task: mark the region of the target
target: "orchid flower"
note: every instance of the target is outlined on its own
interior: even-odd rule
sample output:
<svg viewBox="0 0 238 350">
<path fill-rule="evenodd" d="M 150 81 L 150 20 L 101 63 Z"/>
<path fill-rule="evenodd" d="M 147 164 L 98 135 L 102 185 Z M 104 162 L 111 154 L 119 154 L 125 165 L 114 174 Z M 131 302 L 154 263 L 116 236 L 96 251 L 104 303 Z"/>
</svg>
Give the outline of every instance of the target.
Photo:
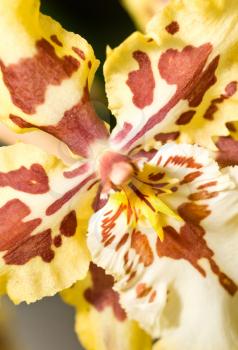
<svg viewBox="0 0 238 350">
<path fill-rule="evenodd" d="M 237 63 L 235 51 L 238 42 L 237 1 L 185 1 L 172 1 L 150 22 L 146 36 L 136 32 L 116 49 L 110 51 L 104 68 L 109 105 L 118 122 L 111 137 L 123 130 L 124 139 L 118 143 L 123 151 L 141 143 L 149 144 L 152 138 L 158 141 L 176 140 L 179 144 L 171 143 L 161 147 L 140 169 L 131 182 L 114 191 L 106 204 L 90 220 L 88 242 L 93 261 L 115 277 L 114 289 L 119 292 L 121 304 L 130 318 L 135 319 L 152 337 L 159 339 L 154 349 L 214 349 L 238 349 L 238 335 L 237 318 L 238 312 L 237 285 L 238 281 L 236 251 L 238 247 L 237 229 L 238 217 L 237 168 L 221 169 L 207 149 L 182 143 L 199 144 L 216 152 L 215 143 L 227 138 L 237 117 L 236 113 L 237 99 Z M 172 212 L 179 215 L 182 221 L 170 213 L 164 213 L 156 200 L 161 200 Z M 237 164 L 237 157 L 229 160 L 229 165 Z M 222 160 L 219 152 L 218 161 Z"/>
<path fill-rule="evenodd" d="M 238 30 L 237 1 L 174 0 L 151 21 L 146 34 L 135 33 L 114 50 L 109 49 L 104 69 L 109 106 L 118 122 L 111 135 L 105 124 L 97 116 L 90 102 L 89 91 L 98 62 L 90 45 L 80 36 L 65 31 L 52 19 L 39 13 L 39 0 L 1 0 L 0 5 L 1 24 L 0 61 L 1 72 L 0 87 L 0 119 L 18 133 L 38 129 L 52 135 L 69 148 L 75 161 L 71 166 L 31 145 L 18 144 L 0 149 L 0 249 L 1 253 L 0 278 L 2 292 L 6 292 L 16 302 L 31 302 L 69 287 L 75 282 L 86 277 L 91 260 L 114 277 L 114 287 L 129 318 L 137 321 L 156 340 L 155 349 L 231 350 L 238 348 L 237 309 L 237 268 L 238 182 L 237 167 L 221 169 L 216 160 L 216 139 L 230 135 L 227 124 L 236 121 L 237 83 L 237 62 L 235 53 Z M 88 236 L 86 243 L 87 224 L 90 217 Z M 125 329 L 130 330 L 130 320 Z M 86 321 L 92 318 L 85 314 Z"/>
</svg>

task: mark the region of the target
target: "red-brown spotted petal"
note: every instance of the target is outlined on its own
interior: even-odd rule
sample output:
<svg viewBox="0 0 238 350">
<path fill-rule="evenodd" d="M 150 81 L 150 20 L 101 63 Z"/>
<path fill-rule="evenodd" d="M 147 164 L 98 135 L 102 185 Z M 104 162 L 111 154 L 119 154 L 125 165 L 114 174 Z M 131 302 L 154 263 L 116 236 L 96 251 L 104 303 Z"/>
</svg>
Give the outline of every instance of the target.
<svg viewBox="0 0 238 350">
<path fill-rule="evenodd" d="M 113 285 L 114 281 L 112 276 L 106 275 L 104 270 L 91 263 L 89 273 L 85 279 L 76 283 L 73 287 L 63 292 L 62 296 L 65 301 L 76 308 L 76 332 L 84 348 L 90 350 L 142 350 L 152 350 L 152 345 L 150 337 L 139 327 L 135 321 L 128 320 L 125 312 L 122 308 L 119 302 L 119 294 L 113 290 Z"/>
<path fill-rule="evenodd" d="M 62 141 L 70 148 L 73 153 L 86 157 L 88 156 L 90 146 L 98 139 L 107 139 L 107 130 L 104 124 L 97 116 L 90 102 L 89 91 L 98 62 L 90 45 L 80 36 L 66 31 L 56 22 L 50 18 L 39 13 L 39 0 L 33 0 L 26 2 L 22 0 L 3 0 L 0 6 L 0 11 L 2 19 L 0 29 L 2 40 L 0 46 L 0 66 L 1 70 L 0 89 L 0 118 L 17 132 L 24 132 L 36 128 L 46 131 Z"/>
<path fill-rule="evenodd" d="M 199 325 L 202 336 L 198 341 L 198 349 L 211 343 L 213 347 L 220 344 L 227 350 L 236 346 L 236 338 L 227 334 L 228 328 L 237 337 L 236 316 L 232 310 L 237 304 L 238 281 L 236 251 L 237 244 L 238 196 L 237 184 L 229 173 L 222 173 L 209 152 L 200 146 L 169 144 L 162 147 L 148 164 L 154 170 L 148 178 L 153 186 L 165 177 L 176 180 L 175 188 L 170 192 L 158 193 L 158 198 L 181 217 L 181 221 L 174 217 L 161 214 L 160 221 L 164 234 L 164 240 L 160 239 L 151 225 L 148 217 L 137 215 L 137 219 L 133 218 L 133 204 L 138 207 L 138 202 L 134 203 L 132 196 L 124 200 L 122 195 L 117 193 L 111 195 L 106 205 L 90 219 L 88 245 L 94 262 L 101 266 L 114 276 L 116 281 L 115 288 L 119 293 L 121 302 L 129 316 L 136 321 L 154 337 L 162 339 L 158 344 L 177 349 L 192 347 L 193 341 Z M 150 192 L 146 195 L 146 187 L 140 186 L 139 191 L 145 193 L 144 198 L 149 202 Z M 224 328 L 225 333 L 219 334 L 218 330 Z M 209 318 L 204 317 L 208 312 Z M 210 339 L 211 334 L 215 336 Z"/>
<path fill-rule="evenodd" d="M 206 2 L 185 0 L 181 3 L 173 1 L 157 14 L 148 27 L 146 36 L 137 32 L 133 34 L 115 49 L 109 50 L 104 69 L 106 81 L 106 87 L 110 108 L 117 118 L 117 124 L 112 134 L 112 141 L 117 148 L 128 151 L 141 144 L 148 148 L 156 142 L 164 143 L 168 141 L 194 143 L 216 150 L 212 136 L 225 136 L 229 134 L 226 123 L 236 119 L 237 91 L 237 58 L 234 51 L 234 46 L 237 41 L 238 26 L 234 26 L 232 33 L 229 28 L 233 27 L 233 23 L 237 23 L 237 2 L 233 0 L 232 3 L 227 0 L 219 4 L 213 1 Z M 217 35 L 222 28 L 222 36 Z"/>
<path fill-rule="evenodd" d="M 32 302 L 45 296 L 51 295 L 69 286 L 77 280 L 84 277 L 87 271 L 90 259 L 88 253 L 85 240 L 85 236 L 87 228 L 87 221 L 93 210 L 92 205 L 98 187 L 95 182 L 96 176 L 87 163 L 78 163 L 68 168 L 60 161 L 54 157 L 48 155 L 36 147 L 20 144 L 0 148 L 0 258 L 1 290 L 5 291 L 15 303 L 23 301 Z M 75 176 L 67 176 L 73 172 Z M 75 171 L 81 167 L 81 171 Z M 35 274 L 37 269 L 37 279 Z"/>
</svg>

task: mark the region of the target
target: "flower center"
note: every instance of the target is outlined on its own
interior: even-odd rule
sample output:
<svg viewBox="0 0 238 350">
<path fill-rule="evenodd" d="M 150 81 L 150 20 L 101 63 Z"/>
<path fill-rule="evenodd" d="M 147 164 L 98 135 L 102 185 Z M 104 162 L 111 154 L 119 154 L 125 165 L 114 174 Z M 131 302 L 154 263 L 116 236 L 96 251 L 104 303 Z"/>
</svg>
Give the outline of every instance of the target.
<svg viewBox="0 0 238 350">
<path fill-rule="evenodd" d="M 135 171 L 135 168 L 132 163 L 129 157 L 126 156 L 119 153 L 108 151 L 101 156 L 100 162 L 99 171 L 102 181 L 104 185 L 108 185 L 110 183 L 119 186 L 125 185 L 132 177 Z"/>
<path fill-rule="evenodd" d="M 166 203 L 166 198 L 174 193 L 177 189 L 176 185 L 179 179 L 171 178 L 157 168 L 145 163 L 141 169 L 134 168 L 134 173 L 130 176 L 130 180 L 125 185 L 121 185 L 121 190 L 114 195 L 117 202 L 127 210 L 128 222 L 135 228 L 139 219 L 141 225 L 144 222 L 149 222 L 162 241 L 163 239 L 164 233 L 162 228 L 163 216 L 168 216 L 177 220 L 180 221 L 182 220 L 178 214 L 168 205 Z"/>
<path fill-rule="evenodd" d="M 148 221 L 157 233 L 161 240 L 163 240 L 162 217 L 164 215 L 168 216 L 180 221 L 181 219 L 178 214 L 171 209 L 164 201 L 165 196 L 172 194 L 176 189 L 175 184 L 179 181 L 169 177 L 159 169 L 146 163 L 141 167 L 135 164 L 129 157 L 122 154 L 110 151 L 106 151 L 100 158 L 99 167 L 99 172 L 103 186 L 103 192 L 106 193 L 113 187 L 117 187 L 117 190 L 112 196 L 118 203 L 123 210 L 127 208 L 128 220 L 132 226 L 136 226 L 139 219 L 142 223 L 144 220 Z"/>
</svg>

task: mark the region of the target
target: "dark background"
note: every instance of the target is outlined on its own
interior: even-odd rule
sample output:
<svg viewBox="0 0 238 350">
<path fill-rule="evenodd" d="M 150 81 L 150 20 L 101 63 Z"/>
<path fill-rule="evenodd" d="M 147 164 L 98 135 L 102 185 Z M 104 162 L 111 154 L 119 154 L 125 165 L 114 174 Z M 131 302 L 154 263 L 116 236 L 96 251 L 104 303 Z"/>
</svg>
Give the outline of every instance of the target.
<svg viewBox="0 0 238 350">
<path fill-rule="evenodd" d="M 64 1 L 56 0 L 41 0 L 41 11 L 46 14 L 48 14 L 60 23 L 66 29 L 78 33 L 86 39 L 93 47 L 97 57 L 103 63 L 105 55 L 106 46 L 116 47 L 118 45 L 129 35 L 135 30 L 135 28 L 130 18 L 118 0 L 68 0 Z M 99 70 L 101 74 L 102 64 Z"/>
</svg>

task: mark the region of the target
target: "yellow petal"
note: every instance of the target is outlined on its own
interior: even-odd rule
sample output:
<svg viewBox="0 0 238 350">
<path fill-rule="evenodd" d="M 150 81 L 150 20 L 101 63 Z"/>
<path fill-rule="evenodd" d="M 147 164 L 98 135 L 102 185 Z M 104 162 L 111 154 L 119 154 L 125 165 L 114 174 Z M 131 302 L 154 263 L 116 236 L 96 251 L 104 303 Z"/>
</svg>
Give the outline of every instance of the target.
<svg viewBox="0 0 238 350">
<path fill-rule="evenodd" d="M 120 307 L 117 293 L 112 290 L 113 278 L 105 273 L 102 269 L 91 264 L 90 271 L 85 279 L 76 283 L 72 288 L 62 292 L 63 299 L 68 303 L 76 307 L 76 332 L 82 344 L 86 350 L 148 350 L 152 349 L 151 339 L 145 332 L 141 330 L 135 321 L 130 321 L 126 318 L 126 314 Z"/>
<path fill-rule="evenodd" d="M 121 0 L 122 3 L 125 8 L 129 13 L 135 22 L 139 29 L 145 30 L 146 26 L 149 21 L 157 12 L 160 9 L 169 1 L 167 0 Z"/>
<path fill-rule="evenodd" d="M 106 79 L 106 86 L 110 108 L 117 118 L 118 123 L 113 132 L 112 139 L 118 148 L 128 150 L 140 144 L 146 145 L 151 139 L 162 143 L 169 140 L 175 140 L 180 142 L 195 143 L 211 148 L 216 149 L 212 136 L 225 136 L 229 134 L 226 123 L 237 120 L 237 88 L 238 72 L 236 51 L 238 46 L 238 2 L 234 1 L 173 0 L 159 12 L 147 27 L 147 34 L 134 33 L 118 47 L 110 52 L 104 67 Z"/>
<path fill-rule="evenodd" d="M 55 21 L 39 12 L 40 0 L 3 0 L 0 4 L 0 14 L 1 18 L 0 33 L 2 39 L 0 45 L 0 65 L 1 69 L 0 86 L 0 118 L 17 132 L 23 132 L 36 127 L 53 135 L 67 144 L 74 153 L 85 156 L 88 152 L 88 146 L 98 138 L 104 138 L 108 135 L 104 124 L 96 115 L 90 103 L 88 94 L 94 75 L 99 63 L 96 59 L 92 47 L 81 36 L 66 31 Z"/>
<path fill-rule="evenodd" d="M 88 219 L 92 213 L 92 202 L 95 195 L 96 186 L 89 190 L 89 186 L 95 182 L 95 177 L 86 163 L 78 163 L 69 168 L 65 167 L 57 158 L 48 155 L 37 148 L 29 145 L 17 144 L 17 145 L 0 148 L 0 289 L 1 293 L 6 292 L 15 303 L 23 301 L 32 302 L 45 296 L 50 296 L 63 289 L 68 287 L 77 280 L 84 277 L 87 272 L 90 259 L 85 240 Z M 80 165 L 81 169 L 76 177 Z"/>
</svg>

